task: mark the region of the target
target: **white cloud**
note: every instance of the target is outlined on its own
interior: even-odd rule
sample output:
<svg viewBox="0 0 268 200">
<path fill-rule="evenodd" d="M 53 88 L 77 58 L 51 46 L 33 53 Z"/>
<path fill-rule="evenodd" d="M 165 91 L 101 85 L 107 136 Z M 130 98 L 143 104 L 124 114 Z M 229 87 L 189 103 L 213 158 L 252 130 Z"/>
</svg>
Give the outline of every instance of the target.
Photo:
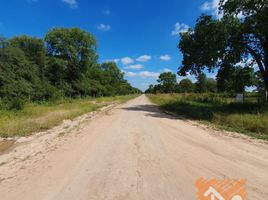
<svg viewBox="0 0 268 200">
<path fill-rule="evenodd" d="M 210 3 L 206 1 L 207 2 L 204 2 L 201 6 L 201 10 L 204 11 L 210 11 L 211 9 L 211 3 Z"/>
<path fill-rule="evenodd" d="M 222 18 L 222 13 L 219 13 L 219 1 L 221 0 L 210 0 L 212 1 L 207 1 L 202 4 L 201 6 L 201 10 L 205 12 L 208 12 L 215 16 L 219 19 Z"/>
<path fill-rule="evenodd" d="M 148 71 L 142 71 L 137 73 L 133 72 L 125 72 L 124 70 L 125 75 L 129 77 L 135 77 L 146 78 L 150 78 L 157 79 L 159 77 L 160 73 L 156 72 Z"/>
<path fill-rule="evenodd" d="M 194 83 L 197 81 L 195 76 L 193 75 L 189 75 L 185 76 L 179 76 L 178 75 L 177 80 L 178 84 L 181 80 L 185 79 L 189 79 Z"/>
<path fill-rule="evenodd" d="M 164 68 L 163 71 L 166 72 L 172 72 L 174 71 L 168 68 Z"/>
<path fill-rule="evenodd" d="M 137 75 L 136 73 L 132 72 L 125 72 L 125 75 L 128 77 L 133 77 Z"/>
<path fill-rule="evenodd" d="M 159 77 L 160 73 L 156 72 L 146 71 L 141 71 L 143 72 L 139 72 L 138 75 L 139 76 L 143 78 L 152 78 L 157 79 Z"/>
<path fill-rule="evenodd" d="M 123 68 L 126 69 L 133 69 L 138 70 L 143 68 L 143 65 L 139 64 L 134 64 L 136 65 L 130 65 Z"/>
<path fill-rule="evenodd" d="M 63 0 L 61 1 L 69 5 L 71 9 L 72 7 L 74 9 L 78 7 L 78 4 L 76 0 Z"/>
<path fill-rule="evenodd" d="M 164 61 L 168 61 L 172 59 L 171 58 L 167 53 L 166 55 L 162 55 L 160 56 L 160 60 Z"/>
<path fill-rule="evenodd" d="M 121 58 L 121 62 L 125 65 L 127 65 L 133 63 L 134 61 L 132 58 L 128 57 L 123 57 L 125 58 Z"/>
<path fill-rule="evenodd" d="M 97 29 L 101 31 L 104 31 L 105 32 L 110 30 L 111 28 L 111 26 L 107 24 L 108 25 L 104 24 L 99 24 L 101 25 L 98 25 Z"/>
<path fill-rule="evenodd" d="M 185 24 L 182 23 L 182 24 L 178 22 L 174 25 L 174 30 L 170 33 L 174 36 L 179 35 L 179 33 L 183 32 L 187 32 L 189 28 L 189 26 Z"/>
<path fill-rule="evenodd" d="M 221 19 L 223 17 L 223 13 L 219 10 L 219 4 L 220 0 L 209 0 L 211 1 L 206 1 L 202 4 L 200 8 L 201 8 L 202 11 L 207 12 L 213 15 L 218 19 Z M 241 11 L 237 16 L 238 18 L 242 18 L 244 17 Z M 224 2 L 225 4 L 226 0 Z"/>
<path fill-rule="evenodd" d="M 139 57 L 135 60 L 142 62 L 146 62 L 150 60 L 151 60 L 151 56 L 149 55 L 144 55 Z"/>
</svg>

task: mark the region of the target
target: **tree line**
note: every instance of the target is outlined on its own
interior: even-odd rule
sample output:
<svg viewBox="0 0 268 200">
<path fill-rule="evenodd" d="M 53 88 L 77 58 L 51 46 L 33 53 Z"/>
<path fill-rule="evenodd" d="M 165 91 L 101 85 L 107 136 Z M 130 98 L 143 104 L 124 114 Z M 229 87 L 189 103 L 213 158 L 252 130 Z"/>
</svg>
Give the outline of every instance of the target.
<svg viewBox="0 0 268 200">
<path fill-rule="evenodd" d="M 140 90 L 131 86 L 124 78 L 124 73 L 117 67 L 116 63 L 111 62 L 107 62 L 100 64 L 98 63 L 97 46 L 97 41 L 93 35 L 85 31 L 78 28 L 54 28 L 47 33 L 43 40 L 41 39 L 24 35 L 7 39 L 1 36 L 0 39 L 0 104 L 1 108 L 11 109 L 15 108 L 19 109 L 23 106 L 24 102 L 29 101 L 39 102 L 53 100 L 64 97 L 69 97 L 73 98 L 90 96 L 94 97 L 133 94 L 142 92 Z"/>
<path fill-rule="evenodd" d="M 154 85 L 149 85 L 149 88 L 144 93 L 154 93 L 152 94 L 161 93 L 225 93 L 231 95 L 238 93 L 244 93 L 246 86 L 250 87 L 251 86 L 257 86 L 259 89 L 258 75 L 253 69 L 238 67 L 231 67 L 227 69 L 219 69 L 216 79 L 208 78 L 205 73 L 199 73 L 196 77 L 196 82 L 191 81 L 189 78 L 185 78 L 178 82 L 177 79 L 176 74 L 171 72 L 165 72 L 160 74 L 158 80 L 157 79 L 158 84 Z"/>
</svg>

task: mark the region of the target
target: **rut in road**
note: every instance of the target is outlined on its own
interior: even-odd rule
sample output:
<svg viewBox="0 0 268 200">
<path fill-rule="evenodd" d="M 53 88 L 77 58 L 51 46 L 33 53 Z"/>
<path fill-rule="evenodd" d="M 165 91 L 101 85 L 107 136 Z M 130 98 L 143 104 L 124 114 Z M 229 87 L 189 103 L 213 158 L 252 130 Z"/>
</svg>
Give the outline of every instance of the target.
<svg viewBox="0 0 268 200">
<path fill-rule="evenodd" d="M 0 182 L 0 191 L 1 199 L 24 200 L 77 200 L 118 200 L 124 199 L 137 200 L 190 200 L 197 199 L 196 190 L 194 183 L 199 177 L 214 178 L 248 178 L 247 199 L 261 200 L 268 199 L 268 145 L 250 142 L 244 139 L 215 134 L 210 131 L 202 129 L 182 119 L 177 119 L 162 112 L 148 100 L 145 95 L 143 95 L 117 108 L 103 116 L 83 125 L 83 132 L 57 148 L 44 154 L 42 160 L 33 160 L 32 165 L 17 171 L 14 177 Z M 6 172 L 0 166 L 0 177 Z"/>
</svg>

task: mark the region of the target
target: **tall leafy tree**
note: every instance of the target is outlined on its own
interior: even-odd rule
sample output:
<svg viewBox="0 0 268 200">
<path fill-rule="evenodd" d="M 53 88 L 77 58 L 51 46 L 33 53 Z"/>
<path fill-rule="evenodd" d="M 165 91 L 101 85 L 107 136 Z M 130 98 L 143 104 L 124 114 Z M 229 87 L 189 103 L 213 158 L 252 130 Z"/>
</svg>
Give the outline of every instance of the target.
<svg viewBox="0 0 268 200">
<path fill-rule="evenodd" d="M 195 88 L 195 87 L 194 83 L 189 79 L 187 78 L 182 80 L 181 80 L 178 85 L 177 88 L 177 90 L 176 91 L 180 93 L 190 93 L 194 92 Z"/>
<path fill-rule="evenodd" d="M 174 92 L 175 87 L 177 83 L 176 76 L 177 75 L 171 72 L 165 72 L 160 74 L 158 80 L 157 80 L 158 82 L 161 86 L 163 92 L 166 93 L 170 93 Z"/>
<path fill-rule="evenodd" d="M 189 71 L 194 74 L 200 73 L 203 69 L 207 68 L 209 70 L 222 66 L 223 63 L 228 63 L 234 65 L 240 62 L 244 62 L 247 67 L 253 67 L 254 62 L 256 62 L 258 66 L 267 91 L 268 87 L 268 1 L 264 0 L 222 0 L 220 3 L 221 12 L 223 13 L 223 19 L 214 19 L 210 16 L 201 16 L 198 20 L 194 29 L 182 34 L 179 46 L 183 54 L 183 62 L 181 67 L 179 70 L 179 74 L 184 75 Z M 250 64 L 246 61 L 250 58 L 254 59 Z"/>
<path fill-rule="evenodd" d="M 36 82 L 37 74 L 33 66 L 26 58 L 22 50 L 12 47 L 8 47 L 0 49 L 0 98 L 5 99 L 11 101 L 18 99 L 31 99 L 33 91 L 33 86 Z"/>
<path fill-rule="evenodd" d="M 60 84 L 67 93 L 69 95 L 80 95 L 79 91 L 81 84 L 85 87 L 85 76 L 88 72 L 89 68 L 97 64 L 96 43 L 95 37 L 89 33 L 78 28 L 55 28 L 49 31 L 45 37 L 46 46 L 47 46 L 48 55 L 52 58 L 49 70 L 52 72 L 55 71 L 58 75 Z"/>
<path fill-rule="evenodd" d="M 39 68 L 40 74 L 42 76 L 43 76 L 46 63 L 46 52 L 43 40 L 41 39 L 36 38 L 27 36 L 17 36 L 19 37 L 15 37 L 10 40 L 10 44 L 15 47 L 20 48 L 24 53 L 27 59 L 31 62 L 36 65 L 37 68 Z"/>
<path fill-rule="evenodd" d="M 248 87 L 252 86 L 256 84 L 256 75 L 253 68 L 248 67 L 244 67 L 244 68 L 240 66 L 234 67 L 236 66 L 231 66 L 228 64 L 223 64 L 217 75 L 217 86 L 219 90 L 219 91 L 223 92 L 234 93 L 242 93 L 245 91 L 245 87 L 248 86 Z"/>
<path fill-rule="evenodd" d="M 205 74 L 204 73 L 200 73 L 197 77 L 197 81 L 195 85 L 196 85 L 196 92 L 201 93 L 207 92 L 207 87 L 206 89 L 207 85 L 207 78 Z"/>
</svg>

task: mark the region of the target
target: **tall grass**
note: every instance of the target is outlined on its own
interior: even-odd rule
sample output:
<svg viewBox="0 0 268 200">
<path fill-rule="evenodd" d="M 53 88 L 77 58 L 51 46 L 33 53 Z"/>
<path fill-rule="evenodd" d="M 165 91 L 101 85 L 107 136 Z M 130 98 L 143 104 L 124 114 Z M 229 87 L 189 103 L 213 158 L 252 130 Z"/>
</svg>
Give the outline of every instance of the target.
<svg viewBox="0 0 268 200">
<path fill-rule="evenodd" d="M 155 103 L 159 105 L 163 109 L 183 115 L 186 117 L 197 120 L 201 120 L 211 122 L 225 129 L 237 131 L 243 133 L 259 138 L 268 140 L 268 106 L 263 104 L 259 104 L 251 100 L 247 102 L 243 103 L 236 103 L 233 98 L 224 95 L 218 94 L 160 94 L 156 95 L 148 95 L 149 98 Z"/>
<path fill-rule="evenodd" d="M 113 102 L 123 103 L 137 96 L 135 95 L 125 95 L 127 96 L 106 97 L 94 99 L 95 98 L 75 99 L 66 99 L 56 102 L 48 102 L 41 104 L 27 103 L 23 109 L 18 111 L 14 110 L 0 110 L 0 137 L 26 136 L 38 131 L 45 130 L 50 128 L 59 124 L 64 120 L 68 119 L 72 119 L 80 115 L 90 112 L 95 111 L 104 106 Z"/>
</svg>

